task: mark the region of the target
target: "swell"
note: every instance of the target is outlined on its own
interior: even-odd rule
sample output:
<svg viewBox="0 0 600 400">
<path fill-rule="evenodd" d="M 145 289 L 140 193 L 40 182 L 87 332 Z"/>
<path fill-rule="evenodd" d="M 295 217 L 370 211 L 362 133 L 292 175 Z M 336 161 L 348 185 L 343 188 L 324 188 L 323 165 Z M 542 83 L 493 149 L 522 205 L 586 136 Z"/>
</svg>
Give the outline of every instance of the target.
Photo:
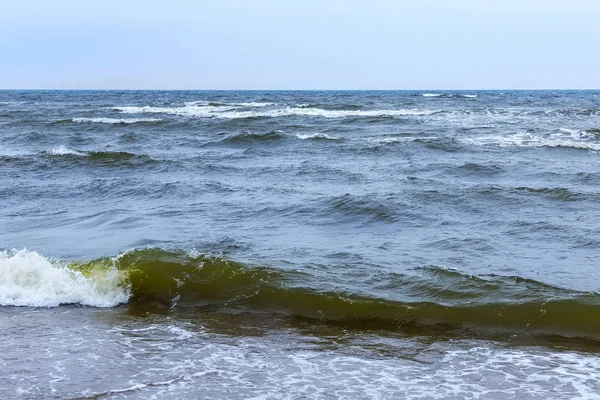
<svg viewBox="0 0 600 400">
<path fill-rule="evenodd" d="M 331 106 L 326 108 L 310 107 L 293 107 L 289 106 L 265 110 L 247 109 L 237 106 L 220 106 L 189 103 L 183 106 L 173 107 L 136 106 L 114 107 L 113 110 L 126 114 L 163 114 L 194 118 L 241 119 L 246 119 L 292 117 L 341 119 L 372 118 L 393 118 L 424 117 L 436 114 L 441 110 L 419 109 L 365 109 L 352 105 L 347 105 L 340 107 Z"/>
<path fill-rule="evenodd" d="M 438 267 L 419 268 L 411 274 L 380 274 L 372 282 L 378 293 L 403 294 L 402 299 L 340 291 L 321 290 L 309 274 L 266 267 L 254 267 L 218 257 L 155 248 L 129 251 L 113 258 L 102 258 L 87 262 L 64 264 L 50 261 L 33 252 L 21 251 L 0 253 L 0 305 L 53 306 L 72 303 L 104 307 L 128 302 L 130 306 L 212 313 L 256 314 L 305 319 L 318 323 L 339 324 L 356 329 L 375 329 L 427 333 L 452 332 L 476 337 L 488 333 L 547 335 L 569 337 L 585 337 L 600 341 L 600 294 L 563 289 L 522 277 L 493 275 L 473 276 Z"/>
<path fill-rule="evenodd" d="M 301 103 L 296 105 L 297 108 L 311 109 L 336 110 L 345 111 L 349 111 L 362 110 L 364 107 L 358 104 L 340 104 L 318 103 Z"/>
<path fill-rule="evenodd" d="M 80 117 L 75 117 L 70 119 L 56 121 L 57 124 L 68 123 L 95 123 L 113 125 L 129 125 L 134 124 L 141 125 L 143 124 L 150 125 L 162 123 L 165 121 L 163 119 L 153 118 L 118 118 L 96 117 L 92 118 Z"/>
<path fill-rule="evenodd" d="M 61 167 L 82 166 L 105 167 L 136 167 L 156 164 L 164 162 L 152 158 L 144 154 L 137 154 L 121 151 L 81 151 L 68 148 L 64 146 L 60 146 L 51 150 L 40 153 L 0 156 L 0 165 L 4 165 L 13 167 L 34 166 L 37 168 L 47 168 L 49 163 L 52 165 Z"/>
<path fill-rule="evenodd" d="M 341 196 L 330 197 L 325 200 L 325 215 L 335 214 L 342 215 L 345 219 L 364 218 L 375 221 L 388 222 L 394 222 L 397 218 L 396 205 L 390 203 L 390 199 L 377 199 L 370 196 L 354 196 L 348 193 Z"/>
<path fill-rule="evenodd" d="M 271 131 L 264 133 L 252 133 L 246 132 L 228 135 L 224 138 L 219 141 L 219 143 L 228 144 L 248 144 L 264 142 L 273 142 L 281 140 L 286 137 L 282 131 L 277 130 L 275 131 Z"/>
<path fill-rule="evenodd" d="M 53 161 L 74 164 L 88 164 L 100 166 L 136 166 L 156 163 L 157 161 L 146 155 L 142 154 L 137 154 L 121 151 L 81 151 L 68 148 L 64 146 L 61 146 L 44 153 L 43 156 Z"/>
</svg>

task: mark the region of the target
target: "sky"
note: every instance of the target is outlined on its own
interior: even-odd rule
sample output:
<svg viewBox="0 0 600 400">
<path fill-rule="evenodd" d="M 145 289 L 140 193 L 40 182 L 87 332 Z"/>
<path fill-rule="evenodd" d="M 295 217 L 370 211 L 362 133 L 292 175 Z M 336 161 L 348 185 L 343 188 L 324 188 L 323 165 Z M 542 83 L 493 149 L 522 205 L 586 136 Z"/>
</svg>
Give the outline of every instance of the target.
<svg viewBox="0 0 600 400">
<path fill-rule="evenodd" d="M 496 0 L 318 0 L 162 0 L 0 0 L 0 89 L 365 89 L 600 89 L 600 0 Z"/>
</svg>

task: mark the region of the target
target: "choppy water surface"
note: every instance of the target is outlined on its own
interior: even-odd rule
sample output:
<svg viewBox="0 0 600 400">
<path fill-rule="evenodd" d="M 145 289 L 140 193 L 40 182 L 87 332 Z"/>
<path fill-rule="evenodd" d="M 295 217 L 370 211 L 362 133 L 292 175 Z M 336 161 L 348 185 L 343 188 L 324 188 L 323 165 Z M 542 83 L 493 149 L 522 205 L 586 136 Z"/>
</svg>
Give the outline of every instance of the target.
<svg viewBox="0 0 600 400">
<path fill-rule="evenodd" d="M 483 398 L 498 399 L 595 398 L 600 391 L 600 308 L 598 255 L 600 247 L 600 92 L 106 92 L 0 91 L 0 310 L 0 398 L 371 398 Z"/>
</svg>

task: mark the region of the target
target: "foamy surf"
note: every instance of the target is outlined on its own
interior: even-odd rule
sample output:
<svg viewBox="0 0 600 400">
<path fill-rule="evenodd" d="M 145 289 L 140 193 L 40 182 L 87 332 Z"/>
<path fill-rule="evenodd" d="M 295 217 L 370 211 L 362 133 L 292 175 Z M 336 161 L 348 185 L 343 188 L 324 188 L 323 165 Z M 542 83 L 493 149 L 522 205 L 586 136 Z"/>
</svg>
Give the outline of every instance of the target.
<svg viewBox="0 0 600 400">
<path fill-rule="evenodd" d="M 72 121 L 76 123 L 92 123 L 113 124 L 111 125 L 118 124 L 131 124 L 153 122 L 158 122 L 163 120 L 155 118 L 86 118 L 80 117 L 82 118 L 72 118 Z"/>
<path fill-rule="evenodd" d="M 448 98 L 453 97 L 474 98 L 479 97 L 475 94 L 452 94 L 432 93 L 423 93 L 422 96 L 425 97 L 448 97 Z"/>
<path fill-rule="evenodd" d="M 23 249 L 0 252 L 0 305 L 5 306 L 54 307 L 64 304 L 77 304 L 96 307 L 112 307 L 128 301 L 130 294 L 127 286 L 121 284 L 121 276 L 117 270 L 112 268 L 89 272 L 87 276 L 59 262 L 49 260 L 36 252 Z"/>
<path fill-rule="evenodd" d="M 49 154 L 54 155 L 71 155 L 84 156 L 88 154 L 72 149 L 66 147 L 66 146 L 62 145 L 48 151 Z"/>
<path fill-rule="evenodd" d="M 192 101 L 183 103 L 187 106 L 204 106 L 221 107 L 225 106 L 226 107 L 266 107 L 271 106 L 277 104 L 272 102 L 214 102 L 204 101 L 201 100 L 197 101 Z"/>
<path fill-rule="evenodd" d="M 386 117 L 397 117 L 426 116 L 436 114 L 440 110 L 414 109 L 388 109 L 366 110 L 328 110 L 319 108 L 307 107 L 288 107 L 268 110 L 264 111 L 250 110 L 241 110 L 231 105 L 202 105 L 189 103 L 183 106 L 175 107 L 129 106 L 123 107 L 115 107 L 114 109 L 125 114 L 142 114 L 147 113 L 177 115 L 186 117 L 236 119 L 268 117 L 272 118 L 292 116 L 298 116 L 328 118 L 332 119 L 337 118 Z"/>
<path fill-rule="evenodd" d="M 507 135 L 495 135 L 464 138 L 458 139 L 464 143 L 473 145 L 484 146 L 511 147 L 530 147 L 569 148 L 585 150 L 600 151 L 600 143 L 588 139 L 585 135 L 582 135 L 578 132 L 570 131 L 570 136 L 556 134 L 545 136 L 540 136 L 528 133 L 518 133 Z"/>
<path fill-rule="evenodd" d="M 297 138 L 301 140 L 341 140 L 341 138 L 339 137 L 332 136 L 322 133 L 316 133 L 312 134 L 297 134 L 296 137 Z"/>
</svg>

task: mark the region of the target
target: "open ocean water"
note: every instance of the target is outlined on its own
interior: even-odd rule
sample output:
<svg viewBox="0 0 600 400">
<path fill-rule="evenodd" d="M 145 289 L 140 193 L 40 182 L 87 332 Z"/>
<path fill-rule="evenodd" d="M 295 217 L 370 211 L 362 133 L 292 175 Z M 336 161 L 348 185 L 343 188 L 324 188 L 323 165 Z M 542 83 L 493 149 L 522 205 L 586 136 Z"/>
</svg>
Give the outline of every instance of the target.
<svg viewBox="0 0 600 400">
<path fill-rule="evenodd" d="M 0 399 L 180 399 L 184 398 L 329 399 L 598 399 L 600 390 L 600 91 L 347 92 L 253 91 L 1 91 L 0 102 Z"/>
</svg>

